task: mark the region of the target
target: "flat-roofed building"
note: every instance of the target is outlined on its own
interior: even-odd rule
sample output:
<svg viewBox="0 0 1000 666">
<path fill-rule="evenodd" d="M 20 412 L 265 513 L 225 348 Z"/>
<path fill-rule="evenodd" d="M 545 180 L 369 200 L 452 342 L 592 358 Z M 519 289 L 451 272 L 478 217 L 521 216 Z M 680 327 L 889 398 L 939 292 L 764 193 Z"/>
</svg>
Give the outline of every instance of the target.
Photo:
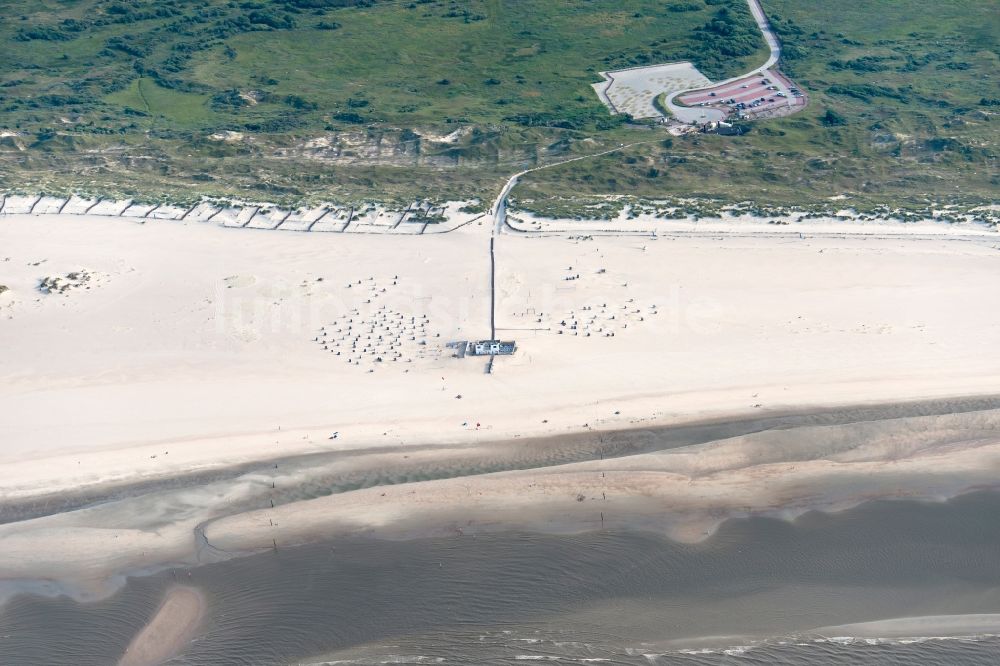
<svg viewBox="0 0 1000 666">
<path fill-rule="evenodd" d="M 512 341 L 488 340 L 479 340 L 481 341 L 469 342 L 466 354 L 475 356 L 494 355 L 510 355 L 514 353 L 516 349 L 516 343 Z"/>
</svg>

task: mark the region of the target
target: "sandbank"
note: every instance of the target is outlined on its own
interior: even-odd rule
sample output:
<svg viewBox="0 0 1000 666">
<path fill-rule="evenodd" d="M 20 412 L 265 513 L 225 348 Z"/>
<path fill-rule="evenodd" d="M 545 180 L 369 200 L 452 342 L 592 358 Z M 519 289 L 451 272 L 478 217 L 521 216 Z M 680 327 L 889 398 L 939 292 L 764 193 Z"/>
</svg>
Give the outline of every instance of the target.
<svg viewBox="0 0 1000 666">
<path fill-rule="evenodd" d="M 1000 634 L 1000 614 L 990 614 L 972 614 L 906 617 L 818 628 L 807 633 L 839 638 L 859 638 L 896 639 L 907 638 L 915 640 L 923 640 L 935 637 L 949 637 L 995 635 Z"/>
<path fill-rule="evenodd" d="M 192 636 L 205 616 L 206 604 L 204 597 L 196 588 L 185 586 L 174 586 L 168 590 L 162 604 L 150 621 L 133 639 L 119 662 L 119 666 L 151 666 L 162 663 L 178 653 Z"/>
</svg>

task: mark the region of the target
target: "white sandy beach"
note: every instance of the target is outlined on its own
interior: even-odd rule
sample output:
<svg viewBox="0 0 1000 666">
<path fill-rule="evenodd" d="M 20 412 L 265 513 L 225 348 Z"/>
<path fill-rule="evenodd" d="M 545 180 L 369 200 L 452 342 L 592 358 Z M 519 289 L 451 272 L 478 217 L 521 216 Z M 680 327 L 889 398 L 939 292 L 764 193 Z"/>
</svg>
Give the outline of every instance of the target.
<svg viewBox="0 0 1000 666">
<path fill-rule="evenodd" d="M 519 437 L 683 422 L 728 414 L 1000 392 L 999 237 L 993 233 L 933 236 L 900 226 L 888 235 L 793 232 L 662 234 L 657 238 L 502 235 L 497 241 L 497 336 L 518 341 L 517 355 L 498 359 L 490 376 L 481 358 L 453 358 L 447 341 L 489 337 L 489 223 L 431 237 L 320 235 L 232 229 L 189 223 L 56 215 L 12 216 L 0 218 L 0 300 L 0 471 L 0 502 L 296 454 L 416 444 L 472 445 Z M 576 510 L 578 493 L 591 497 L 612 487 L 626 506 L 636 498 L 655 498 L 654 507 L 692 505 L 691 521 L 649 519 L 678 538 L 695 539 L 713 528 L 701 510 L 741 505 L 765 512 L 807 510 L 809 484 L 873 477 L 904 458 L 907 478 L 925 476 L 927 494 L 937 497 L 988 482 L 999 463 L 993 423 L 982 432 L 963 423 L 961 450 L 949 456 L 946 436 L 926 450 L 872 452 L 869 460 L 829 461 L 823 450 L 798 469 L 794 459 L 741 458 L 740 448 L 706 454 L 704 465 L 722 465 L 692 487 L 693 463 L 674 456 L 579 464 L 570 470 L 505 474 L 363 490 L 315 500 L 316 513 L 291 504 L 274 515 L 248 513 L 213 523 L 211 536 L 236 548 L 256 548 L 276 537 L 255 529 L 280 517 L 282 540 L 339 522 L 361 531 L 405 519 L 438 517 L 438 529 L 456 524 L 451 509 L 476 493 L 481 521 L 512 520 L 523 508 L 539 508 L 539 528 L 546 514 Z M 143 529 L 143 518 L 70 513 L 3 526 L 7 561 L 0 576 L 28 576 L 70 560 L 100 576 L 155 552 L 162 561 L 188 558 L 192 526 L 219 513 L 226 498 L 202 498 L 211 511 L 174 516 L 174 525 Z M 863 496 L 919 496 L 913 484 L 857 486 Z M 822 506 L 835 509 L 858 500 L 832 493 Z M 347 325 L 361 328 L 360 349 L 347 339 Z M 597 512 L 588 509 L 577 525 L 592 528 Z M 46 277 L 56 286 L 49 294 L 37 288 Z M 934 479 L 933 469 L 955 472 Z"/>
<path fill-rule="evenodd" d="M 482 360 L 452 358 L 446 341 L 489 337 L 487 229 L 480 225 L 435 237 L 319 236 L 101 218 L 11 216 L 0 220 L 2 283 L 11 289 L 0 296 L 0 428 L 3 432 L 4 495 L 86 481 L 86 475 L 154 474 L 200 465 L 318 450 L 424 440 L 462 442 L 674 420 L 757 409 L 982 393 L 1000 389 L 1000 357 L 990 352 L 1000 340 L 1000 297 L 992 287 L 1000 270 L 1000 239 L 837 238 L 781 236 L 634 239 L 601 237 L 591 241 L 505 236 L 498 243 L 498 336 L 518 340 L 518 354 L 498 360 L 493 377 L 484 375 Z M 320 329 L 363 307 L 428 318 L 425 349 L 406 344 L 402 352 L 412 361 L 353 366 L 313 341 Z M 39 280 L 83 270 L 95 275 L 91 282 L 58 295 L 38 292 Z M 358 327 L 375 318 L 362 312 Z"/>
</svg>

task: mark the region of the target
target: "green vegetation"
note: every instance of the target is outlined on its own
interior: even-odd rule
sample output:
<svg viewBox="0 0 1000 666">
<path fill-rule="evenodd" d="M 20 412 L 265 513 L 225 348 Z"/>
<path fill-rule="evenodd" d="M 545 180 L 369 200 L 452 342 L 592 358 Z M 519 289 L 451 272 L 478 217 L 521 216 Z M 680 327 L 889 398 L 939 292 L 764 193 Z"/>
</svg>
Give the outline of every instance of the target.
<svg viewBox="0 0 1000 666">
<path fill-rule="evenodd" d="M 620 141 L 626 118 L 611 118 L 590 89 L 598 70 L 652 61 L 692 59 L 714 77 L 736 74 L 763 57 L 763 45 L 743 0 L 416 0 L 409 2 L 362 0 L 22 0 L 7 3 L 0 29 L 0 128 L 18 133 L 0 143 L 0 188 L 72 189 L 189 198 L 203 193 L 283 200 L 311 198 L 408 198 L 426 194 L 474 196 L 492 189 L 513 167 Z"/>
<path fill-rule="evenodd" d="M 759 29 L 744 0 L 706 0 L 698 1 L 664 3 L 668 12 L 680 13 L 697 12 L 698 18 L 704 17 L 704 23 L 695 26 L 690 34 L 681 39 L 674 35 L 662 35 L 648 46 L 636 39 L 624 49 L 612 53 L 603 59 L 607 69 L 643 66 L 681 60 L 693 60 L 708 77 L 718 80 L 743 73 L 755 57 L 762 62 L 766 56 L 766 49 Z"/>
<path fill-rule="evenodd" d="M 935 202 L 972 206 L 996 201 L 1000 178 L 997 160 L 1000 123 L 994 100 L 1000 63 L 1000 16 L 995 3 L 972 0 L 886 0 L 877 6 L 858 0 L 833 3 L 816 0 L 764 0 L 765 9 L 784 43 L 784 69 L 811 96 L 808 110 L 790 117 L 754 123 L 749 134 L 737 137 L 698 135 L 674 140 L 667 145 L 655 140 L 618 154 L 534 173 L 524 178 L 513 195 L 522 206 L 543 213 L 576 214 L 608 195 L 627 195 L 651 199 L 702 198 L 716 206 L 729 202 L 752 200 L 765 205 L 814 208 L 851 206 L 868 211 L 898 206 L 922 211 Z M 849 196 L 830 204 L 830 197 Z M 569 200 L 566 193 L 581 193 Z"/>
<path fill-rule="evenodd" d="M 902 206 L 918 211 L 934 202 L 971 205 L 995 201 L 1000 182 L 997 164 L 1000 13 L 991 1 L 884 0 L 876 9 L 861 0 L 765 0 L 765 7 L 785 46 L 782 66 L 811 97 L 807 110 L 791 117 L 753 123 L 745 136 L 699 135 L 667 140 L 661 128 L 609 115 L 590 89 L 600 70 L 690 58 L 714 79 L 740 73 L 765 59 L 762 40 L 743 0 L 413 0 L 19 0 L 7 3 L 0 39 L 0 189 L 75 191 L 188 201 L 202 195 L 296 203 L 311 200 L 406 200 L 418 197 L 491 199 L 506 176 L 524 167 L 638 142 L 627 151 L 532 173 L 514 191 L 519 204 L 540 212 L 572 214 L 615 194 L 648 199 L 700 198 L 714 206 L 752 199 L 771 206 L 823 207 L 831 200 L 863 210 Z"/>
</svg>

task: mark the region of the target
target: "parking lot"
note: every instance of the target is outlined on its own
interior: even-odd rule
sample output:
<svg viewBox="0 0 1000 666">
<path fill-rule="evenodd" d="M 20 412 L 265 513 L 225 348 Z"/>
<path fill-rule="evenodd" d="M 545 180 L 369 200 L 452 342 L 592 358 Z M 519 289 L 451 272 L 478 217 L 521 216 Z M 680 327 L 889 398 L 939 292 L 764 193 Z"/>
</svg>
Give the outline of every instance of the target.
<svg viewBox="0 0 1000 666">
<path fill-rule="evenodd" d="M 748 119 L 788 115 L 804 107 L 806 103 L 806 97 L 797 86 L 777 70 L 770 69 L 682 95 L 677 98 L 678 102 L 689 107 L 703 107 L 720 110 L 730 119 Z"/>
</svg>

